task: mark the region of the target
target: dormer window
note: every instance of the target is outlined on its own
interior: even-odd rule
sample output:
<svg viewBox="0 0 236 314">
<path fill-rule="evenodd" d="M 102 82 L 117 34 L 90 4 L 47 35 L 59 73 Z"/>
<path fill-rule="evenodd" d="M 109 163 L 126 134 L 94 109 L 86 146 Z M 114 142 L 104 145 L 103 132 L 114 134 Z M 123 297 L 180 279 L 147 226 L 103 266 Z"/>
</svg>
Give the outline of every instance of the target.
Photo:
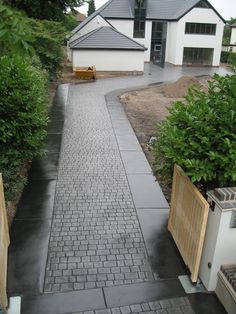
<svg viewBox="0 0 236 314">
<path fill-rule="evenodd" d="M 146 10 L 146 0 L 135 0 L 134 17 L 134 33 L 133 37 L 136 38 L 145 38 L 145 28 Z"/>
</svg>

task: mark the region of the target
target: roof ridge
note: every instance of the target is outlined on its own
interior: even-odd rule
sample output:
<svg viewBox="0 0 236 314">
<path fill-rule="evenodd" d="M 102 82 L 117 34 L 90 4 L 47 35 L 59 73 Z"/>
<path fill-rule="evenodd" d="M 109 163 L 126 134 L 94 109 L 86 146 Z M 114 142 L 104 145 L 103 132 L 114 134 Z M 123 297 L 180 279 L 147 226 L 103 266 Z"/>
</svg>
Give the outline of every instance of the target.
<svg viewBox="0 0 236 314">
<path fill-rule="evenodd" d="M 71 36 L 68 37 L 71 38 L 73 36 L 86 26 L 90 21 L 91 20 L 97 16 L 98 15 L 100 15 L 105 21 L 106 19 L 102 16 L 100 14 L 112 1 L 113 3 L 113 0 L 108 0 L 107 2 L 102 5 L 102 6 L 89 16 L 87 16 L 87 18 L 74 29 L 78 28 L 77 29 L 74 33 L 72 29 Z"/>
</svg>

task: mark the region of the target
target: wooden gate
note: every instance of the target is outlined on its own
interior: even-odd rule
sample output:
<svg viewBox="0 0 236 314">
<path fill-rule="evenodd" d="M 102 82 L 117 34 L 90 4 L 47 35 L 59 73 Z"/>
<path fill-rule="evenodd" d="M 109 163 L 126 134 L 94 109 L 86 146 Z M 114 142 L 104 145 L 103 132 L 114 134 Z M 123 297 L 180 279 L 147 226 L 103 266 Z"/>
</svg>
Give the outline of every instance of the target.
<svg viewBox="0 0 236 314">
<path fill-rule="evenodd" d="M 7 217 L 3 187 L 2 175 L 0 173 L 0 307 L 5 308 L 8 306 L 6 290 L 7 270 L 7 259 L 9 242 L 9 233 Z"/>
<path fill-rule="evenodd" d="M 181 254 L 184 261 L 191 273 L 191 279 L 193 283 L 197 281 L 201 257 L 207 223 L 209 208 L 209 204 L 191 181 L 185 174 L 183 170 L 179 166 L 175 165 L 174 170 L 171 201 L 171 206 L 168 224 L 168 228 Z"/>
</svg>

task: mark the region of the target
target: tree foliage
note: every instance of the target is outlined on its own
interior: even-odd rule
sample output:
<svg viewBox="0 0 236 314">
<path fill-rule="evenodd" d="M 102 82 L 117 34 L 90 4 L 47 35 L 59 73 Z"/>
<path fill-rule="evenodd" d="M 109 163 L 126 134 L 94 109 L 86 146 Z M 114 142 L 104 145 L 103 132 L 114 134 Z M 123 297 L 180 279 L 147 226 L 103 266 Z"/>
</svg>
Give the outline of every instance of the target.
<svg viewBox="0 0 236 314">
<path fill-rule="evenodd" d="M 26 54 L 30 53 L 32 54 L 33 52 L 31 44 L 33 39 L 32 32 L 29 24 L 29 20 L 25 16 L 19 12 L 8 7 L 0 3 L 0 55 L 3 55 L 11 53 Z"/>
<path fill-rule="evenodd" d="M 236 181 L 236 75 L 222 77 L 215 75 L 213 81 L 208 82 L 208 93 L 203 92 L 196 87 L 191 88 L 184 102 L 178 101 L 169 109 L 170 115 L 164 123 L 158 127 L 157 140 L 153 146 L 153 149 L 156 161 L 156 169 L 164 175 L 167 174 L 171 175 L 175 163 L 181 166 L 192 180 L 202 186 L 204 191 L 210 188 L 235 185 Z"/>
<path fill-rule="evenodd" d="M 89 16 L 93 13 L 95 12 L 96 8 L 95 9 L 95 4 L 94 0 L 90 0 L 89 2 L 88 0 L 88 11 L 87 15 Z"/>
<path fill-rule="evenodd" d="M 42 64 L 43 68 L 47 70 L 49 74 L 50 80 L 57 78 L 58 75 L 61 69 L 64 58 L 63 46 L 63 42 L 66 34 L 66 31 L 62 24 L 58 22 L 49 21 L 45 20 L 40 20 L 30 19 L 30 24 L 34 38 L 32 44 L 36 53 L 39 57 Z"/>
<path fill-rule="evenodd" d="M 84 1 L 82 0 L 62 0 L 58 1 L 42 0 L 6 0 L 4 1 L 8 4 L 13 6 L 20 10 L 23 10 L 29 17 L 37 19 L 42 19 L 57 21 L 64 21 L 65 17 L 65 14 L 68 9 L 73 9 L 74 7 L 78 7 L 82 5 Z"/>
<path fill-rule="evenodd" d="M 236 23 L 236 18 L 232 18 L 231 16 L 231 19 L 227 21 L 226 22 L 224 29 L 223 42 L 223 44 L 230 44 L 231 32 L 231 25 L 235 23 Z"/>
</svg>

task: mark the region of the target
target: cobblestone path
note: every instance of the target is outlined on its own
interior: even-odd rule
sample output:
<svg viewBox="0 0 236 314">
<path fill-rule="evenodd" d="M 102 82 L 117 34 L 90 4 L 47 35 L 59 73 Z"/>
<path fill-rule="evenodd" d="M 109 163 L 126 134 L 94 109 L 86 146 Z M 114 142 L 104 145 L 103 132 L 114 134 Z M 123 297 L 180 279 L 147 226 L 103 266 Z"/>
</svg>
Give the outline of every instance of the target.
<svg viewBox="0 0 236 314">
<path fill-rule="evenodd" d="M 189 300 L 185 297 L 180 297 L 182 298 L 177 298 L 169 299 L 158 301 L 150 302 L 119 307 L 108 309 L 92 311 L 81 312 L 73 313 L 74 314 L 135 314 L 142 314 L 140 313 L 147 314 L 195 314 L 190 304 Z"/>
<path fill-rule="evenodd" d="M 70 87 L 66 118 L 60 159 L 58 180 L 55 199 L 54 214 L 50 239 L 45 285 L 44 292 L 69 291 L 141 282 L 154 279 L 147 260 L 145 246 L 122 161 L 105 103 L 104 96 L 81 94 L 79 88 L 75 85 Z"/>
</svg>

